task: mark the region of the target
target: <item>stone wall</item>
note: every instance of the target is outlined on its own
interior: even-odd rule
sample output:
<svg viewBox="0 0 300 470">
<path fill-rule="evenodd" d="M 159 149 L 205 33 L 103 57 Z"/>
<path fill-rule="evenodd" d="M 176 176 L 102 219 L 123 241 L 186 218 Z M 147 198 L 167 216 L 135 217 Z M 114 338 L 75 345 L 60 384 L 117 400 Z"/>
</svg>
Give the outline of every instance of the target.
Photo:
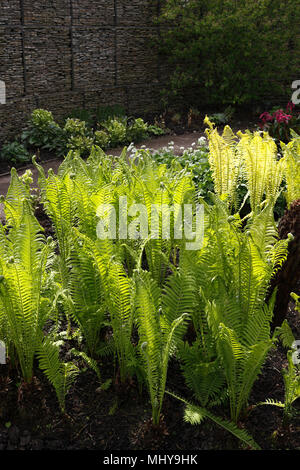
<svg viewBox="0 0 300 470">
<path fill-rule="evenodd" d="M 74 108 L 94 108 L 98 106 L 118 104 L 123 105 L 129 114 L 144 114 L 158 110 L 160 106 L 159 94 L 161 73 L 158 54 L 151 41 L 158 33 L 158 29 L 153 20 L 158 16 L 160 0 L 0 0 L 0 80 L 6 83 L 6 105 L 0 104 L 0 142 L 9 136 L 13 136 L 20 131 L 32 110 L 38 107 L 50 109 L 58 119 Z"/>
</svg>

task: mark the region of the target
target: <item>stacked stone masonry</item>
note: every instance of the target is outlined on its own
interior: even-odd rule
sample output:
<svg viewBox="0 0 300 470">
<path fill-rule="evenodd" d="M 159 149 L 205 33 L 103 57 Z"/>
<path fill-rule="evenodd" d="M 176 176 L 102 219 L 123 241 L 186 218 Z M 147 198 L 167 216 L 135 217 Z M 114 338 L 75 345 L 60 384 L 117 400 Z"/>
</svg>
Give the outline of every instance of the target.
<svg viewBox="0 0 300 470">
<path fill-rule="evenodd" d="M 158 54 L 152 40 L 160 33 L 155 21 L 159 11 L 159 0 L 0 0 L 0 80 L 6 83 L 6 104 L 0 104 L 0 144 L 7 138 L 20 132 L 32 110 L 39 107 L 51 110 L 57 118 L 64 116 L 74 108 L 94 108 L 98 106 L 120 104 L 131 114 L 145 114 L 159 110 L 159 91 L 162 85 L 161 76 L 167 76 L 160 63 Z"/>
</svg>

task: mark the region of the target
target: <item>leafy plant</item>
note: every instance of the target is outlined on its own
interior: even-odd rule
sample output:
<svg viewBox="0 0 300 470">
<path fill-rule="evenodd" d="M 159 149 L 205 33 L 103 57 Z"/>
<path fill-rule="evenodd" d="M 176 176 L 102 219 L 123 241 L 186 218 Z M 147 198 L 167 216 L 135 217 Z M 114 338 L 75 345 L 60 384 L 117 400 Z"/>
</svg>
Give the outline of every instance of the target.
<svg viewBox="0 0 300 470">
<path fill-rule="evenodd" d="M 282 109 L 275 109 L 270 112 L 265 112 L 260 115 L 260 128 L 265 131 L 269 132 L 269 135 L 279 140 L 288 143 L 291 139 L 291 129 L 295 132 L 300 132 L 300 112 L 295 112 L 295 105 L 291 102 L 289 102 L 286 107 L 285 111 Z"/>
<path fill-rule="evenodd" d="M 50 150 L 56 150 L 60 154 L 64 151 L 65 143 L 64 132 L 54 120 L 52 113 L 49 111 L 41 109 L 37 109 L 32 112 L 27 128 L 21 134 L 22 141 L 29 145 Z"/>
<path fill-rule="evenodd" d="M 288 362 L 288 368 L 283 369 L 282 374 L 283 374 L 285 390 L 285 395 L 284 402 L 279 401 L 272 399 L 267 399 L 266 401 L 258 403 L 259 404 L 255 406 L 264 405 L 269 405 L 278 407 L 283 408 L 284 416 L 284 421 L 285 423 L 293 416 L 297 415 L 297 411 L 293 406 L 296 401 L 300 398 L 300 371 L 299 367 L 295 364 L 293 360 L 293 356 L 294 352 L 290 349 L 287 354 Z"/>
<path fill-rule="evenodd" d="M 101 126 L 106 130 L 109 135 L 110 141 L 111 146 L 114 147 L 120 144 L 120 145 L 123 144 L 127 143 L 127 119 L 125 118 L 113 118 L 101 123 Z"/>
<path fill-rule="evenodd" d="M 17 141 L 13 141 L 2 146 L 1 153 L 1 160 L 3 160 L 13 164 L 27 163 L 30 159 L 30 155 L 26 147 Z"/>
<path fill-rule="evenodd" d="M 240 176 L 240 171 L 241 161 L 236 151 L 236 137 L 229 126 L 225 126 L 222 136 L 219 135 L 216 129 L 207 117 L 206 117 L 204 121 L 210 127 L 206 131 L 209 142 L 209 161 L 213 174 L 215 190 L 216 194 L 220 197 L 226 196 L 229 204 L 236 204 L 236 191 L 238 180 Z"/>
<path fill-rule="evenodd" d="M 299 159 L 300 151 L 300 136 L 292 131 L 291 132 L 293 139 L 286 145 L 282 143 L 282 148 L 285 162 L 284 173 L 285 178 L 286 182 L 286 188 L 285 197 L 289 208 L 294 201 L 300 199 L 300 157 Z"/>
<path fill-rule="evenodd" d="M 224 125 L 228 124 L 232 117 L 234 113 L 234 109 L 230 106 L 228 106 L 223 113 L 216 113 L 209 116 L 209 120 L 213 122 L 214 122 L 215 125 Z"/>
<path fill-rule="evenodd" d="M 38 351 L 39 365 L 54 388 L 57 396 L 62 413 L 65 413 L 65 399 L 67 392 L 79 373 L 79 369 L 71 362 L 64 363 L 60 361 L 59 354 L 59 348 L 60 344 L 59 342 L 55 342 L 48 336 L 41 344 Z"/>
<path fill-rule="evenodd" d="M 284 83 L 291 84 L 290 76 L 297 76 L 298 68 L 295 53 L 299 46 L 299 39 L 297 35 L 297 28 L 293 18 L 299 18 L 299 6 L 290 0 L 277 2 L 275 12 L 272 0 L 263 0 L 256 2 L 249 0 L 238 2 L 234 0 L 219 1 L 211 0 L 167 0 L 162 7 L 160 24 L 164 29 L 164 36 L 160 37 L 158 46 L 161 54 L 169 66 L 170 76 L 163 95 L 167 103 L 175 99 L 187 107 L 205 105 L 215 106 L 237 104 L 243 105 L 261 102 L 267 96 L 280 99 L 287 90 Z M 256 63 L 261 64 L 258 70 Z"/>
<path fill-rule="evenodd" d="M 0 328 L 12 359 L 15 358 L 15 365 L 19 365 L 25 382 L 31 382 L 33 371 L 33 362 L 42 341 L 44 324 L 54 308 L 51 301 L 44 290 L 53 256 L 53 241 L 45 238 L 42 234 L 43 230 L 33 215 L 28 192 L 14 170 L 12 170 L 12 181 L 4 204 L 9 230 L 8 237 L 5 230 L 1 223 L 0 230 L 1 243 L 0 260 L 1 283 L 0 288 Z"/>
<path fill-rule="evenodd" d="M 147 383 L 151 401 L 153 426 L 157 426 L 160 421 L 160 416 L 165 390 L 167 375 L 168 362 L 172 351 L 176 345 L 175 334 L 177 328 L 187 319 L 188 315 L 184 313 L 170 321 L 170 318 L 164 318 L 163 312 L 160 311 L 160 290 L 155 282 L 147 273 L 140 272 L 136 288 L 137 292 L 138 326 L 140 339 L 139 345 L 145 369 Z"/>
<path fill-rule="evenodd" d="M 148 129 L 148 124 L 143 121 L 143 119 L 139 118 L 138 119 L 134 119 L 132 123 L 128 125 L 127 129 L 126 136 L 127 141 L 132 142 L 137 142 L 144 139 L 148 137 L 148 133 L 149 127 Z M 152 127 L 152 132 L 154 129 L 154 127 Z"/>
<path fill-rule="evenodd" d="M 95 131 L 94 136 L 94 140 L 96 145 L 97 145 L 103 149 L 107 149 L 108 148 L 110 143 L 110 139 L 109 135 L 106 131 L 102 130 L 97 130 L 99 131 Z"/>
</svg>

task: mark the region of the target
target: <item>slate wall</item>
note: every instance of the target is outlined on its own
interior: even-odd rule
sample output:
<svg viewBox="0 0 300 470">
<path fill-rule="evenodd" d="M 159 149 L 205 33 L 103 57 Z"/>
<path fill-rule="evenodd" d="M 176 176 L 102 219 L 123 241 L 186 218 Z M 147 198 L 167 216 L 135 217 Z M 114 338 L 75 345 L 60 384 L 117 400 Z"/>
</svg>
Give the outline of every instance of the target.
<svg viewBox="0 0 300 470">
<path fill-rule="evenodd" d="M 130 114 L 145 114 L 159 109 L 160 103 L 158 91 L 161 87 L 161 75 L 165 76 L 165 71 L 161 71 L 158 55 L 150 40 L 158 34 L 158 27 L 153 20 L 158 16 L 160 0 L 0 0 L 0 79 L 6 83 L 6 105 L 0 104 L 0 141 L 19 132 L 33 109 L 39 107 L 51 110 L 56 117 L 61 117 L 74 108 L 92 108 L 97 106 L 119 104 L 124 106 Z"/>
</svg>

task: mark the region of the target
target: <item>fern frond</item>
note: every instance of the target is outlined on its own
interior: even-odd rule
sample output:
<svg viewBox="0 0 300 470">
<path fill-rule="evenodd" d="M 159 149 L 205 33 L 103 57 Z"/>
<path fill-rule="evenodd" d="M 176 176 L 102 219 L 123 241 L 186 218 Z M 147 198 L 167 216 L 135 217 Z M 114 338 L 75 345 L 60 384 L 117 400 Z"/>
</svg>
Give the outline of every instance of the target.
<svg viewBox="0 0 300 470">
<path fill-rule="evenodd" d="M 214 415 L 214 414 L 207 410 L 190 403 L 186 400 L 168 391 L 165 392 L 173 397 L 182 402 L 186 405 L 186 409 L 184 417 L 185 421 L 189 422 L 192 424 L 200 424 L 204 418 L 208 418 L 214 422 L 221 427 L 228 431 L 248 446 L 256 450 L 260 450 L 259 446 L 247 432 L 245 429 L 241 429 L 236 426 L 233 422 L 225 420 Z"/>
<path fill-rule="evenodd" d="M 54 388 L 56 392 L 60 407 L 62 412 L 65 413 L 65 400 L 67 392 L 79 373 L 79 369 L 74 364 L 61 362 L 59 358 L 59 345 L 51 341 L 50 337 L 44 339 L 40 346 L 38 353 L 39 361 L 39 365 Z"/>
</svg>

